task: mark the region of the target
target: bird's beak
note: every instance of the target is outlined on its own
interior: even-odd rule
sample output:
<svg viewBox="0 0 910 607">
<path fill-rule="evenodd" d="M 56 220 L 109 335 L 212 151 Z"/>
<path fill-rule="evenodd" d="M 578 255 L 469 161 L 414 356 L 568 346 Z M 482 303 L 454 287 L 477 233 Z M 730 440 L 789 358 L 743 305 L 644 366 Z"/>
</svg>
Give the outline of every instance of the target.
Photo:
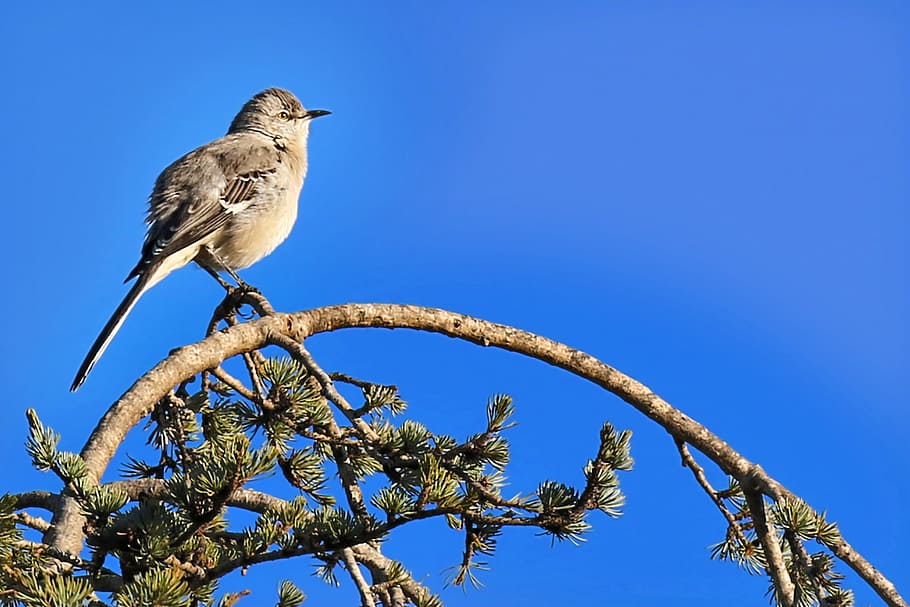
<svg viewBox="0 0 910 607">
<path fill-rule="evenodd" d="M 309 110 L 304 112 L 301 117 L 308 120 L 331 114 L 331 112 L 327 110 L 317 109 Z"/>
</svg>

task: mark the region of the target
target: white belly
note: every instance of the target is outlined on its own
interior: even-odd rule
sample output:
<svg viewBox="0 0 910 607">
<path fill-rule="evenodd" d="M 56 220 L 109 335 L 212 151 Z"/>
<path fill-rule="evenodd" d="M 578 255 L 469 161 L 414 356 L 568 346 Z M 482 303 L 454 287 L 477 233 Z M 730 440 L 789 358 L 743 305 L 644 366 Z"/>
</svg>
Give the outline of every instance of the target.
<svg viewBox="0 0 910 607">
<path fill-rule="evenodd" d="M 253 264 L 269 254 L 289 236 L 297 217 L 299 189 L 295 191 L 276 192 L 274 197 L 262 199 L 236 216 L 222 229 L 212 243 L 212 247 L 217 256 L 234 270 L 242 269 Z"/>
</svg>

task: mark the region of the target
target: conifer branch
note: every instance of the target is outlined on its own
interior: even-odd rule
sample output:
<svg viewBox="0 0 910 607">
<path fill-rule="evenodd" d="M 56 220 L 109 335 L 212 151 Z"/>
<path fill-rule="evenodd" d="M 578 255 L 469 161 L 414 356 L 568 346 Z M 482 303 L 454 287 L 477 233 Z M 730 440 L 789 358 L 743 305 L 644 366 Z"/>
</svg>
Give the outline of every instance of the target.
<svg viewBox="0 0 910 607">
<path fill-rule="evenodd" d="M 216 367 L 228 358 L 257 350 L 269 344 L 290 345 L 315 334 L 356 327 L 403 328 L 438 333 L 488 347 L 496 347 L 525 355 L 569 371 L 615 394 L 667 430 L 674 438 L 692 446 L 711 460 L 725 473 L 751 489 L 746 493 L 753 502 L 763 494 L 776 502 L 796 497 L 761 468 L 744 457 L 704 426 L 675 408 L 642 384 L 587 354 L 551 340 L 510 327 L 442 310 L 394 304 L 345 304 L 287 314 L 274 313 L 263 307 L 266 316 L 211 334 L 201 342 L 178 349 L 141 378 L 108 410 L 88 440 L 81 454 L 88 471 L 88 484 L 101 476 L 128 431 L 139 422 L 172 387 L 197 374 Z M 891 583 L 842 538 L 825 542 L 833 553 L 853 569 L 892 607 L 907 607 L 906 603 Z M 78 553 L 82 542 L 82 517 L 79 506 L 73 498 L 65 496 L 45 537 L 46 542 L 62 550 Z M 793 597 L 778 565 L 772 567 L 782 585 L 782 605 Z M 336 406 L 343 407 L 336 400 L 330 378 L 322 372 L 321 384 Z M 297 360 L 306 361 L 301 348 L 286 348 Z M 770 561 L 774 553 L 765 546 Z M 760 534 L 767 544 L 771 537 Z M 318 380 L 321 374 L 311 370 Z"/>
</svg>

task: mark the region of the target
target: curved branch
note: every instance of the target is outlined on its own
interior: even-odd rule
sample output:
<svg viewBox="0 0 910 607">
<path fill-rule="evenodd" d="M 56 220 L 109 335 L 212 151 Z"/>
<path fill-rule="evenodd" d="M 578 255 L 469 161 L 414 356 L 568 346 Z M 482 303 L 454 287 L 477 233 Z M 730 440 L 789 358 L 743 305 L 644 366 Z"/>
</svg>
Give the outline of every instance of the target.
<svg viewBox="0 0 910 607">
<path fill-rule="evenodd" d="M 53 512 L 58 508 L 61 500 L 60 496 L 46 491 L 38 490 L 15 494 L 16 502 L 15 509 L 36 508 L 41 508 L 48 511 Z"/>
<path fill-rule="evenodd" d="M 348 304 L 314 309 L 290 314 L 274 314 L 229 328 L 195 344 L 177 349 L 136 382 L 106 413 L 89 438 L 81 454 L 91 475 L 99 479 L 130 428 L 137 424 L 173 386 L 198 373 L 217 366 L 227 358 L 261 348 L 273 341 L 269 336 L 282 334 L 299 341 L 316 334 L 347 328 L 405 328 L 442 334 L 487 347 L 491 346 L 526 355 L 566 370 L 615 394 L 663 427 L 675 437 L 693 446 L 713 461 L 726 473 L 741 481 L 749 478 L 758 490 L 776 500 L 793 495 L 757 465 L 751 462 L 702 425 L 672 406 L 644 385 L 586 353 L 546 338 L 511 327 L 439 309 L 397 304 Z M 861 576 L 891 607 L 908 607 L 891 583 L 845 541 L 831 549 Z M 66 498 L 45 541 L 60 549 L 77 552 L 81 545 L 81 518 L 77 504 Z"/>
</svg>

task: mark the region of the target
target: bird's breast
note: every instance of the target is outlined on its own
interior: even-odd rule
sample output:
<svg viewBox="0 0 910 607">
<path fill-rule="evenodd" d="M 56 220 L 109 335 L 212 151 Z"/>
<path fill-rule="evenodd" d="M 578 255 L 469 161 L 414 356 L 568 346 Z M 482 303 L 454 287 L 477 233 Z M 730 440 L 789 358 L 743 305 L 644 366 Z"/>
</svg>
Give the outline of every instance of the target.
<svg viewBox="0 0 910 607">
<path fill-rule="evenodd" d="M 260 193 L 249 207 L 233 217 L 212 244 L 214 251 L 222 261 L 235 270 L 250 266 L 269 254 L 289 236 L 297 217 L 300 187 L 292 187 L 284 189 L 276 188 Z"/>
</svg>

